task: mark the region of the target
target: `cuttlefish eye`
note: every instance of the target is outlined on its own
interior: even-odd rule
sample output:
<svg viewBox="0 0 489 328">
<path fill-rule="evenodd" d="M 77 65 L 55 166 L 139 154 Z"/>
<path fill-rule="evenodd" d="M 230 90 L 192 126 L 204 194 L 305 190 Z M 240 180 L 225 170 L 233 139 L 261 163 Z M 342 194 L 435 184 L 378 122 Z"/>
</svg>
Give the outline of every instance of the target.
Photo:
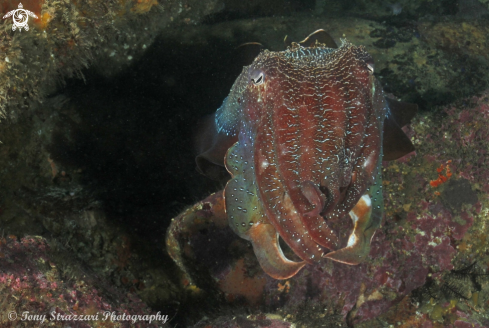
<svg viewBox="0 0 489 328">
<path fill-rule="evenodd" d="M 258 69 L 255 69 L 250 72 L 250 79 L 252 83 L 256 86 L 260 85 L 264 83 L 265 76 L 263 72 L 264 71 L 262 71 Z"/>
</svg>

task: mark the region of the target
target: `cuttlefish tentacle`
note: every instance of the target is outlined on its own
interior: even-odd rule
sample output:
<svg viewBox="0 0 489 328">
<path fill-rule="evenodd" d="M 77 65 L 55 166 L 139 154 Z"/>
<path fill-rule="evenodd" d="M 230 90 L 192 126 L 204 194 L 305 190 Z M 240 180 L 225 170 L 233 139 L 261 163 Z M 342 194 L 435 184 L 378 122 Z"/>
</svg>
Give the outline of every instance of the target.
<svg viewBox="0 0 489 328">
<path fill-rule="evenodd" d="M 274 227 L 269 224 L 257 224 L 250 229 L 248 233 L 253 246 L 254 252 L 263 270 L 274 279 L 287 279 L 293 276 L 303 268 L 305 264 L 305 261 L 295 262 L 287 259 L 283 253 L 279 244 L 279 236 Z"/>
</svg>

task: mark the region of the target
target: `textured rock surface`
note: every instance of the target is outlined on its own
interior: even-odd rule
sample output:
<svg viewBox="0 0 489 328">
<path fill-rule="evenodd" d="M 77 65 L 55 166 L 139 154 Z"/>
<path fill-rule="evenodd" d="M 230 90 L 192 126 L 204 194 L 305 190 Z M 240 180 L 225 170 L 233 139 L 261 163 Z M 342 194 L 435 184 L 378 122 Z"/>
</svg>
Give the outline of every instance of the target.
<svg viewBox="0 0 489 328">
<path fill-rule="evenodd" d="M 82 70 L 94 65 L 105 75 L 112 75 L 127 67 L 140 57 L 153 42 L 156 36 L 173 23 L 196 24 L 205 16 L 220 10 L 223 4 L 219 0 L 199 1 L 180 1 L 132 0 L 111 2 L 94 0 L 77 2 L 52 0 L 31 0 L 23 3 L 25 9 L 32 11 L 37 15 L 37 19 L 30 18 L 31 29 L 25 33 L 12 31 L 12 18 L 0 21 L 0 113 L 7 117 L 14 118 L 31 105 L 43 100 L 47 94 L 54 92 L 58 82 L 71 77 L 83 78 Z M 18 2 L 4 1 L 0 6 L 1 16 L 12 10 L 17 9 Z"/>
<path fill-rule="evenodd" d="M 90 327 L 107 325 L 113 327 L 158 327 L 163 323 L 164 319 L 151 324 L 145 320 L 120 320 L 110 315 L 147 315 L 156 314 L 133 293 L 127 293 L 78 264 L 73 264 L 71 272 L 63 271 L 70 255 L 59 251 L 49 246 L 45 239 L 38 237 L 25 237 L 19 240 L 13 235 L 0 239 L 0 265 L 1 269 L 0 278 L 0 310 L 2 314 L 0 321 L 1 327 L 37 327 L 42 324 L 54 327 Z M 79 320 L 69 320 L 69 315 L 77 316 Z"/>
</svg>

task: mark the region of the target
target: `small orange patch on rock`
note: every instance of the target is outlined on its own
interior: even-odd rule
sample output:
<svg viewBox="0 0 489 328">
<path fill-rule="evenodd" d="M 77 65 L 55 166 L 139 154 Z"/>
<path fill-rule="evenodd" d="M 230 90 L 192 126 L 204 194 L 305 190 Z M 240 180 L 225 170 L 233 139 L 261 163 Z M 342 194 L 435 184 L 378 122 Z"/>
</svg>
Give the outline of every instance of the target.
<svg viewBox="0 0 489 328">
<path fill-rule="evenodd" d="M 245 275 L 245 268 L 244 259 L 239 259 L 236 263 L 234 267 L 226 277 L 219 282 L 219 287 L 226 295 L 228 299 L 234 299 L 238 296 L 242 296 L 252 305 L 257 305 L 262 297 L 266 281 L 265 277 L 261 276 L 249 277 Z"/>
<path fill-rule="evenodd" d="M 451 163 L 451 160 L 448 160 L 446 166 L 443 164 L 441 164 L 437 169 L 438 175 L 438 179 L 430 181 L 430 185 L 435 188 L 447 181 L 452 175 L 452 173 L 449 166 L 449 163 Z M 442 173 L 446 168 L 446 172 L 444 176 Z"/>
<path fill-rule="evenodd" d="M 158 1 L 156 0 L 135 0 L 136 4 L 131 10 L 139 14 L 145 13 L 149 11 L 153 6 L 158 4 Z"/>
<path fill-rule="evenodd" d="M 45 29 L 50 21 L 53 19 L 53 16 L 50 14 L 46 12 L 42 14 L 40 18 L 40 27 L 41 29 Z"/>
<path fill-rule="evenodd" d="M 284 284 L 278 283 L 278 290 L 279 292 L 283 292 L 288 293 L 290 289 L 290 282 L 288 281 L 287 280 Z"/>
</svg>

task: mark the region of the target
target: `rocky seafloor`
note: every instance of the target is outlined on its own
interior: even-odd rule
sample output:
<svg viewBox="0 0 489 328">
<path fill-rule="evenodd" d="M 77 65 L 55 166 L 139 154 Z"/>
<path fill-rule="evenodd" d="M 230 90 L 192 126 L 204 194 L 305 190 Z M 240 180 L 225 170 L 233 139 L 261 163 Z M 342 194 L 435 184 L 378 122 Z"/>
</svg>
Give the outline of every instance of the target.
<svg viewBox="0 0 489 328">
<path fill-rule="evenodd" d="M 109 2 L 104 6 L 97 2 L 25 1 L 42 20 L 32 23 L 30 31 L 11 31 L 11 21 L 1 21 L 0 60 L 0 104 L 4 117 L 0 124 L 0 327 L 37 327 L 44 314 L 48 325 L 60 327 L 348 327 L 489 327 L 489 305 L 487 232 L 489 179 L 488 146 L 489 104 L 487 51 L 489 23 L 484 19 L 485 11 L 472 2 L 435 2 L 416 1 L 404 4 L 402 12 L 395 15 L 393 7 L 358 0 L 350 9 L 334 1 L 308 2 L 305 11 L 294 13 L 300 5 L 288 4 L 275 17 L 273 8 L 235 2 L 171 2 L 143 1 Z M 192 140 L 199 117 L 212 112 L 220 105 L 241 68 L 234 64 L 234 48 L 245 41 L 259 41 L 272 50 L 284 50 L 283 36 L 298 41 L 319 27 L 328 31 L 337 40 L 345 38 L 357 45 L 364 44 L 376 61 L 376 75 L 387 92 L 400 99 L 420 104 L 420 111 L 406 131 L 416 147 L 416 155 L 383 164 L 386 217 L 374 237 L 369 261 L 355 267 L 326 262 L 304 268 L 297 276 L 286 281 L 273 280 L 262 272 L 248 243 L 231 233 L 221 209 L 210 207 L 207 197 L 223 187 L 199 175 L 195 170 Z M 53 311 L 64 315 L 93 316 L 77 321 L 49 320 Z M 136 316 L 133 321 L 127 319 L 102 320 L 105 312 Z M 168 249 L 164 238 L 173 218 L 172 241 Z M 150 323 L 146 316 L 160 313 L 163 317 Z M 9 3 L 2 11 L 16 9 L 17 3 Z M 23 312 L 40 316 L 21 320 Z M 445 4 L 443 11 L 430 6 Z"/>
</svg>

